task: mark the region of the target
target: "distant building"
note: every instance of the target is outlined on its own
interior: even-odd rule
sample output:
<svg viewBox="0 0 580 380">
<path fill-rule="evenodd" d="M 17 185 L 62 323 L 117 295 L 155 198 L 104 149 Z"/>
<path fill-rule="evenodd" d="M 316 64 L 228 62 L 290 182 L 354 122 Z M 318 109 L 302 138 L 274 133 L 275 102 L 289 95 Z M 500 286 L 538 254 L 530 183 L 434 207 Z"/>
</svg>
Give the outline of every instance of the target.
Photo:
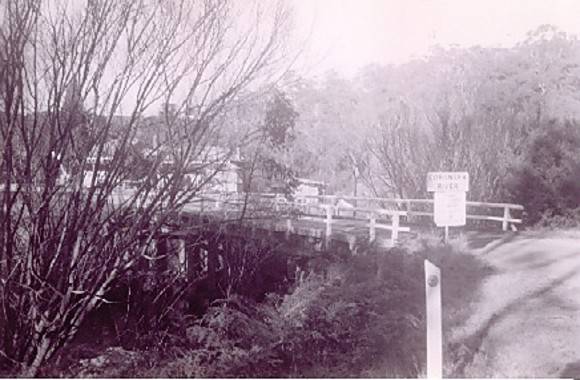
<svg viewBox="0 0 580 380">
<path fill-rule="evenodd" d="M 94 179 L 94 185 L 98 186 L 102 184 L 106 178 L 107 174 L 111 168 L 111 164 L 113 161 L 114 152 L 117 145 L 117 140 L 111 140 L 104 144 L 99 157 L 95 151 L 91 152 L 85 163 L 82 179 L 82 186 L 89 189 L 93 184 L 93 177 Z"/>
<path fill-rule="evenodd" d="M 94 185 L 98 186 L 102 184 L 106 177 L 107 173 L 110 169 L 110 165 L 112 161 L 112 157 L 105 156 L 107 157 L 103 157 L 99 160 L 98 171 L 97 168 L 97 161 L 96 157 L 88 157 L 87 159 L 86 168 L 83 174 L 83 187 L 88 188 L 92 186 L 94 177 Z"/>
<path fill-rule="evenodd" d="M 236 193 L 241 192 L 243 183 L 242 176 L 243 164 L 237 151 L 233 153 L 225 148 L 214 146 L 210 146 L 201 153 L 197 155 L 195 160 L 191 161 L 186 167 L 184 175 L 184 181 L 188 184 L 199 184 L 201 188 L 200 192 L 205 193 Z M 164 161 L 163 165 L 164 171 L 170 171 L 174 161 L 168 158 Z"/>
<path fill-rule="evenodd" d="M 325 182 L 302 178 L 296 178 L 298 184 L 294 193 L 294 197 L 309 196 L 319 196 L 325 194 L 326 186 Z"/>
</svg>

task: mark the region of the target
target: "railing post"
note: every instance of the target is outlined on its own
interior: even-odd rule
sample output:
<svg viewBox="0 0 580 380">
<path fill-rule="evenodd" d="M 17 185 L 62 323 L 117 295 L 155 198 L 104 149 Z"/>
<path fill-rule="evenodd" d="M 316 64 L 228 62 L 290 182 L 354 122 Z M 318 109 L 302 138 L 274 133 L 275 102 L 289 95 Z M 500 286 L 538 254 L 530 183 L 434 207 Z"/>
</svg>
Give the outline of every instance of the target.
<svg viewBox="0 0 580 380">
<path fill-rule="evenodd" d="M 406 216 L 407 223 L 409 223 L 411 218 L 411 206 L 412 204 L 410 200 L 407 200 L 406 202 L 406 206 L 407 218 Z"/>
<path fill-rule="evenodd" d="M 208 247 L 203 247 L 201 248 L 200 249 L 200 259 L 202 267 L 201 270 L 202 273 L 206 273 L 208 272 L 209 262 L 209 258 L 208 260 L 209 253 L 207 249 L 206 248 Z"/>
<path fill-rule="evenodd" d="M 376 236 L 376 214 L 373 212 L 370 213 L 369 233 L 369 241 L 372 242 L 375 240 Z"/>
<path fill-rule="evenodd" d="M 394 246 L 396 245 L 398 238 L 399 229 L 400 221 L 400 215 L 399 213 L 395 213 L 391 215 L 392 219 L 391 243 L 393 247 Z"/>
<path fill-rule="evenodd" d="M 507 231 L 509 222 L 507 221 L 512 218 L 511 217 L 510 212 L 510 208 L 507 206 L 504 207 L 504 212 L 502 224 L 502 229 L 503 231 Z"/>
<path fill-rule="evenodd" d="M 186 244 L 185 249 L 186 247 L 186 259 L 187 277 L 190 279 L 194 278 L 198 273 L 195 271 L 201 270 L 201 248 L 198 240 L 193 245 L 190 239 L 189 243 L 191 244 Z"/>
<path fill-rule="evenodd" d="M 332 233 L 332 210 L 333 206 L 329 205 L 326 205 L 325 210 L 326 208 L 326 216 L 325 223 L 326 227 L 325 234 L 325 241 L 326 247 L 329 247 L 330 237 Z"/>
</svg>

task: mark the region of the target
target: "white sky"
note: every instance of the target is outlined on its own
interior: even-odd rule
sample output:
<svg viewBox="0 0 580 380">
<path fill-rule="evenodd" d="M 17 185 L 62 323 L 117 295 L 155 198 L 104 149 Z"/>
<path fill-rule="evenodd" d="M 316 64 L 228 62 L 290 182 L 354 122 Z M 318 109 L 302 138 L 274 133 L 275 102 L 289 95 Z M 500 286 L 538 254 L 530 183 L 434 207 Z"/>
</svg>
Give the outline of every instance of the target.
<svg viewBox="0 0 580 380">
<path fill-rule="evenodd" d="M 371 63 L 402 63 L 415 56 L 425 55 L 433 45 L 486 46 L 509 46 L 524 39 L 526 33 L 542 24 L 551 24 L 570 34 L 580 34 L 580 1 L 576 0 L 287 0 L 293 3 L 296 13 L 296 30 L 301 40 L 311 33 L 308 53 L 306 57 L 305 66 L 310 67 L 310 73 L 319 74 L 331 69 L 347 75 L 353 75 L 359 68 Z"/>
</svg>

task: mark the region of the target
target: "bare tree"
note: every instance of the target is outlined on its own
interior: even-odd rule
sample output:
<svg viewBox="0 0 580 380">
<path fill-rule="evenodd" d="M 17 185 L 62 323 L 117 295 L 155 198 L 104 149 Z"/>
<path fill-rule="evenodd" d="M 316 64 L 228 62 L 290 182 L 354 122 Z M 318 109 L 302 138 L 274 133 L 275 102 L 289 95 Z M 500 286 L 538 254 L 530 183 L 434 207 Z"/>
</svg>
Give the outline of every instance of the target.
<svg viewBox="0 0 580 380">
<path fill-rule="evenodd" d="M 417 112 L 402 100 L 397 107 L 393 107 L 390 114 L 381 117 L 376 126 L 376 134 L 367 140 L 367 146 L 373 157 L 372 163 L 373 167 L 364 178 L 368 186 L 382 196 L 413 197 L 424 195 L 422 190 L 425 176 L 427 172 L 435 166 L 430 154 L 434 151 L 427 132 L 418 126 L 419 122 Z"/>
<path fill-rule="evenodd" d="M 142 258 L 168 216 L 194 197 L 215 172 L 191 166 L 191 162 L 201 162 L 219 133 L 219 121 L 243 90 L 274 75 L 284 61 L 283 44 L 289 18 L 288 10 L 281 4 L 246 4 L 246 12 L 225 0 L 184 1 L 61 1 L 5 0 L 0 6 L 0 143 L 2 147 L 1 170 L 0 287 L 0 361 L 20 368 L 23 376 L 35 376 L 41 366 L 73 338 L 86 315 L 100 305 L 112 283 Z M 162 138 L 139 149 L 143 138 L 144 116 L 155 105 L 163 105 L 166 111 L 156 127 L 163 130 Z M 183 179 L 189 172 L 200 179 L 186 184 Z"/>
</svg>

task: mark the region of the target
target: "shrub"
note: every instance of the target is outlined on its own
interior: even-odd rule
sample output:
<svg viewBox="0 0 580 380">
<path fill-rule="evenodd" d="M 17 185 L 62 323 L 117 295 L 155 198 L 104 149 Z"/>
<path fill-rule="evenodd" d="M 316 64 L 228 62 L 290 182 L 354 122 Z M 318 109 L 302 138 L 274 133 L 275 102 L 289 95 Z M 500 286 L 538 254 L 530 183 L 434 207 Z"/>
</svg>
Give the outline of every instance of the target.
<svg viewBox="0 0 580 380">
<path fill-rule="evenodd" d="M 233 377 L 346 377 L 370 375 L 416 377 L 424 360 L 423 337 L 424 331 L 422 310 L 423 300 L 422 267 L 419 259 L 398 249 L 388 254 L 372 254 L 354 257 L 346 263 L 334 264 L 328 274 L 312 274 L 297 285 L 293 292 L 273 305 L 265 303 L 258 304 L 243 296 L 235 296 L 214 303 L 203 317 L 186 330 L 190 348 L 178 357 L 140 375 L 150 377 Z"/>
<path fill-rule="evenodd" d="M 570 210 L 580 207 L 580 126 L 571 122 L 562 123 L 552 122 L 544 128 L 540 129 L 532 139 L 523 157 L 523 161 L 515 165 L 505 184 L 507 190 L 513 201 L 524 205 L 526 209 L 525 215 L 528 223 L 534 224 L 539 222 L 544 216 L 564 216 Z"/>
<path fill-rule="evenodd" d="M 142 372 L 138 376 L 151 377 L 248 377 L 267 376 L 273 373 L 272 367 L 277 364 L 277 360 L 272 349 L 278 338 L 278 334 L 272 327 L 273 308 L 266 305 L 257 304 L 247 298 L 239 296 L 233 296 L 228 299 L 215 302 L 208 310 L 206 314 L 193 325 L 187 329 L 187 338 L 189 342 L 189 348 L 176 358 L 164 361 L 157 366 Z"/>
<path fill-rule="evenodd" d="M 374 373 L 392 376 L 416 376 L 423 356 L 421 345 L 423 330 L 422 304 L 424 299 L 420 260 L 401 251 L 393 250 L 387 254 L 377 253 L 354 257 L 342 266 L 342 272 L 330 278 L 315 277 L 301 284 L 292 295 L 286 297 L 278 310 L 289 311 L 284 314 L 292 323 L 292 328 L 287 330 L 283 339 L 285 346 L 280 355 L 286 368 L 286 375 L 316 377 L 341 377 L 362 376 Z"/>
<path fill-rule="evenodd" d="M 576 228 L 580 227 L 580 207 L 570 210 L 564 210 L 561 215 L 554 215 L 549 211 L 541 215 L 541 217 L 537 225 L 542 228 L 553 229 L 563 229 Z"/>
</svg>

